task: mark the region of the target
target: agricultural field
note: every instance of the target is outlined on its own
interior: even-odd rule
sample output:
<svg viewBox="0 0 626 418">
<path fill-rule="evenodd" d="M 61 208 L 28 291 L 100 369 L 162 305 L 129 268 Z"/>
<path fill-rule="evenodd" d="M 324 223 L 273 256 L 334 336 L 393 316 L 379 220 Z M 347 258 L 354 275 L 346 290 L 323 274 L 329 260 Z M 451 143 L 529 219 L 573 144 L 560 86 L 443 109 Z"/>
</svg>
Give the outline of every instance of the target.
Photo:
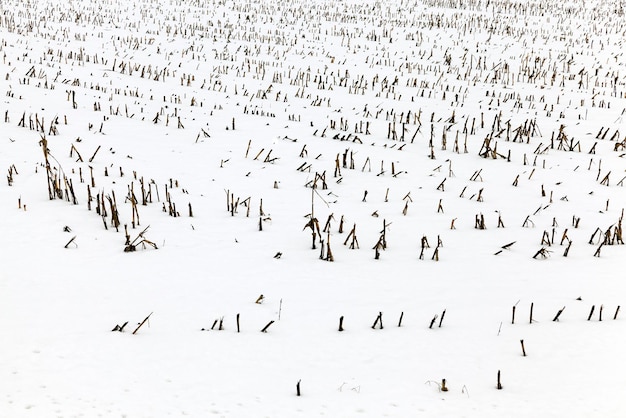
<svg viewBox="0 0 626 418">
<path fill-rule="evenodd" d="M 166 0 L 10 1 L 0 3 L 0 167 L 7 176 L 0 184 L 0 332 L 0 417 L 529 417 L 620 417 L 626 415 L 626 314 L 619 309 L 626 303 L 625 250 L 622 225 L 626 203 L 626 76 L 624 4 L 618 1 L 391 0 L 385 1 Z"/>
</svg>

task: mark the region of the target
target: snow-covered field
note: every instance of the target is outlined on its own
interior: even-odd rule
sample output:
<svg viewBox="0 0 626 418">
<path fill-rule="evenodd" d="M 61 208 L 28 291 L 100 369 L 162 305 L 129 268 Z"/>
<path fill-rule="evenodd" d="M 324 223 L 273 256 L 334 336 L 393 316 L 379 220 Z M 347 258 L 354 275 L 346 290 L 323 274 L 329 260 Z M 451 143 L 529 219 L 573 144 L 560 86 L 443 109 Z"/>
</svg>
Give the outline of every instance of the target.
<svg viewBox="0 0 626 418">
<path fill-rule="evenodd" d="M 626 69 L 623 1 L 498 1 L 182 1 L 167 0 L 9 1 L 0 3 L 0 166 L 8 176 L 0 185 L 0 417 L 313 417 L 442 417 L 620 417 L 626 415 L 626 322 L 618 307 L 626 302 L 622 221 L 626 199 Z"/>
</svg>

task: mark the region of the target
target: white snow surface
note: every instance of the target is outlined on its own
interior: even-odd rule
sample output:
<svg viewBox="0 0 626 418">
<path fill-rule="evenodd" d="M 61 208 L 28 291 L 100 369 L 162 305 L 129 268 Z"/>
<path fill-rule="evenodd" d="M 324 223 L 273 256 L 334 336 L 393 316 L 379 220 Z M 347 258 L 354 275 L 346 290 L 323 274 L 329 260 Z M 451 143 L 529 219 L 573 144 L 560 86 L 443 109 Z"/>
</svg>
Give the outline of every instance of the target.
<svg viewBox="0 0 626 418">
<path fill-rule="evenodd" d="M 8 176 L 0 184 L 0 417 L 529 417 L 623 417 L 626 413 L 626 325 L 618 307 L 626 302 L 625 247 L 620 241 L 626 170 L 626 80 L 622 2 L 603 0 L 581 2 L 541 1 L 179 1 L 170 0 L 8 1 L 0 3 L 0 167 Z M 311 217 L 320 225 L 312 250 Z M 350 248 L 353 225 L 359 245 Z M 112 206 L 116 206 L 120 225 L 116 229 Z M 110 330 L 127 322 L 122 332 Z"/>
</svg>

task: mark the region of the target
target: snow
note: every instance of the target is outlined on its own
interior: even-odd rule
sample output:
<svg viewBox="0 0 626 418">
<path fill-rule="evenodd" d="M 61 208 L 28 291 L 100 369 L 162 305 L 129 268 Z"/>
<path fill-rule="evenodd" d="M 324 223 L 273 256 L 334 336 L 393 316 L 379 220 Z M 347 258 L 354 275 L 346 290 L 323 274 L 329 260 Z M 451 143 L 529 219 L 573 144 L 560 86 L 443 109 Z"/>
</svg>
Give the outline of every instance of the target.
<svg viewBox="0 0 626 418">
<path fill-rule="evenodd" d="M 617 307 L 624 303 L 624 246 L 616 239 L 626 202 L 623 185 L 626 99 L 621 21 L 623 13 L 616 2 L 402 2 L 142 1 L 50 2 L 5 2 L 1 5 L 0 166 L 8 172 L 0 187 L 1 263 L 0 284 L 0 415 L 10 417 L 100 417 L 211 416 L 238 417 L 351 416 L 557 417 L 620 416 L 624 414 L 626 327 Z M 47 140 L 51 174 L 71 180 L 77 205 L 61 182 L 62 199 L 48 193 L 42 138 Z M 330 232 L 323 231 L 312 250 L 311 211 L 322 232 L 330 216 Z M 114 194 L 121 224 L 116 232 L 108 199 Z M 343 245 L 355 224 L 359 249 Z M 514 142 L 515 129 L 525 125 L 538 128 Z M 485 138 L 501 157 L 481 156 Z M 133 229 L 132 191 L 136 197 L 139 222 Z M 383 228 L 387 247 L 374 256 Z M 96 212 L 98 195 L 106 208 L 104 220 Z M 152 196 L 143 204 L 141 181 Z M 324 261 L 329 241 L 334 261 Z M 179 216 L 171 216 L 167 193 Z M 429 243 L 420 260 L 422 237 Z M 559 150 L 560 127 L 567 138 Z M 395 119 L 396 139 L 388 138 Z M 608 230 L 613 241 L 601 246 Z M 495 388 L 500 370 L 503 390 Z M 124 252 L 132 240 L 137 251 Z M 482 214 L 486 229 L 476 228 Z M 372 327 L 380 313 L 383 325 Z M 127 322 L 122 332 L 110 331 Z"/>
</svg>

